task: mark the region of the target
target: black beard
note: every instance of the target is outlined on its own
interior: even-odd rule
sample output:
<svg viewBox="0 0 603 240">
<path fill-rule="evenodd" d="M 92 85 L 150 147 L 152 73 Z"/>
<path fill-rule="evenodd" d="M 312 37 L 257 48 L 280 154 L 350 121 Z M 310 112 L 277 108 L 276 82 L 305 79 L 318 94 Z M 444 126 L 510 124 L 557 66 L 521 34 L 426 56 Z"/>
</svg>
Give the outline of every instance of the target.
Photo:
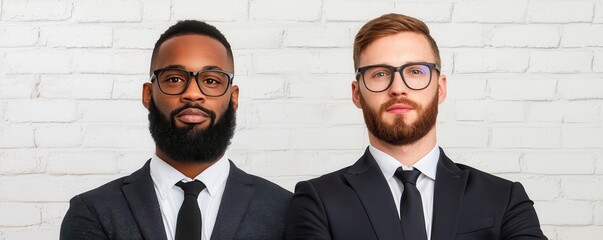
<svg viewBox="0 0 603 240">
<path fill-rule="evenodd" d="M 209 163 L 214 162 L 224 155 L 236 128 L 236 114 L 231 101 L 227 109 L 219 120 L 216 123 L 216 113 L 197 104 L 187 104 L 171 112 L 169 119 L 160 113 L 152 98 L 151 100 L 148 113 L 149 124 L 149 129 L 157 147 L 176 162 L 187 163 Z M 194 129 L 194 124 L 181 128 L 176 127 L 174 115 L 187 108 L 196 108 L 205 112 L 210 118 L 210 122 L 207 128 L 199 130 Z"/>
</svg>

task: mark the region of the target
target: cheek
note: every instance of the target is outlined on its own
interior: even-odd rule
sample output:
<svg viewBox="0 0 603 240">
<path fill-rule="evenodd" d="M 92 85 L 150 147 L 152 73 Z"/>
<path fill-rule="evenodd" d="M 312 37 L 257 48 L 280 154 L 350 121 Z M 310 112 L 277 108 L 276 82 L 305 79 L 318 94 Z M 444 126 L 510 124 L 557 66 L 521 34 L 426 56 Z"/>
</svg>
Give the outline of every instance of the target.
<svg viewBox="0 0 603 240">
<path fill-rule="evenodd" d="M 382 96 L 381 94 L 377 93 L 363 93 L 365 94 L 360 96 L 364 101 L 366 105 L 375 110 L 379 110 L 380 107 L 389 100 L 387 96 Z"/>
<path fill-rule="evenodd" d="M 439 96 L 439 91 L 437 87 L 435 88 L 434 88 L 430 95 L 424 96 L 423 97 L 421 103 L 421 104 L 424 110 L 425 109 L 435 101 L 438 102 Z"/>
<path fill-rule="evenodd" d="M 160 112 L 161 113 L 166 116 L 169 117 L 171 113 L 174 109 L 178 107 L 176 104 L 177 104 L 178 99 L 173 99 L 173 97 L 165 95 L 161 96 L 157 96 L 156 94 L 153 94 L 153 100 L 157 108 Z"/>
<path fill-rule="evenodd" d="M 216 114 L 217 118 L 216 120 L 219 120 L 223 114 L 227 109 L 231 100 L 230 95 L 226 96 L 226 95 L 221 97 L 212 99 L 208 99 L 205 103 L 201 104 L 204 107 L 212 111 Z"/>
</svg>

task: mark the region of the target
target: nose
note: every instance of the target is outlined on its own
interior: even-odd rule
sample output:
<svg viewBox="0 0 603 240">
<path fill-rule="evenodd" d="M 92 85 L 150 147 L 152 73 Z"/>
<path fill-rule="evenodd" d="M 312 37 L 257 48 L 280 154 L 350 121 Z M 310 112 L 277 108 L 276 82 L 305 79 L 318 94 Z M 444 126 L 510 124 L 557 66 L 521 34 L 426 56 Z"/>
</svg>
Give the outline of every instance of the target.
<svg viewBox="0 0 603 240">
<path fill-rule="evenodd" d="M 201 102 L 205 101 L 206 97 L 201 91 L 200 87 L 197 82 L 195 76 L 191 76 L 190 80 L 186 89 L 181 95 L 181 99 L 186 102 L 192 102 L 201 101 Z"/>
<path fill-rule="evenodd" d="M 402 76 L 400 72 L 394 72 L 393 75 L 394 77 L 392 82 L 388 90 L 388 94 L 392 97 L 397 97 L 403 95 L 407 95 L 409 90 L 409 89 L 404 82 L 402 78 Z"/>
</svg>

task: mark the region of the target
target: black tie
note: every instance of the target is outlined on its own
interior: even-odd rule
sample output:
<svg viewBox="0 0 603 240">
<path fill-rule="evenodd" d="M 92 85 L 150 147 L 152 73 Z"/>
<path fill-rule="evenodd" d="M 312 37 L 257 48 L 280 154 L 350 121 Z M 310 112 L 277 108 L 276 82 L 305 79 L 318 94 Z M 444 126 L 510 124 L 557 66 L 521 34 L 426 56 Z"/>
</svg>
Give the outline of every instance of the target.
<svg viewBox="0 0 603 240">
<path fill-rule="evenodd" d="M 181 182 L 175 184 L 184 190 L 184 200 L 178 214 L 176 230 L 175 236 L 175 240 L 200 240 L 201 238 L 202 227 L 201 214 L 197 199 L 199 193 L 207 187 L 201 182 L 195 180 L 187 183 Z"/>
<path fill-rule="evenodd" d="M 400 166 L 396 171 L 395 176 L 403 182 L 404 186 L 404 191 L 403 191 L 400 203 L 400 219 L 403 232 L 406 240 L 427 240 L 425 224 L 421 196 L 416 186 L 416 182 L 421 172 L 415 168 L 413 171 L 404 171 Z"/>
</svg>

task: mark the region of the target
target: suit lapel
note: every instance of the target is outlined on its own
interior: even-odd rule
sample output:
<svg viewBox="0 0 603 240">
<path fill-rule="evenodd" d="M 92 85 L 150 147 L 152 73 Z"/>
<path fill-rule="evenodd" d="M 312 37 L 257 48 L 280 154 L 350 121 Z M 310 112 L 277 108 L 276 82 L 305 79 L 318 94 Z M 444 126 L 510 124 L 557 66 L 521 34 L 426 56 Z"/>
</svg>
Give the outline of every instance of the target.
<svg viewBox="0 0 603 240">
<path fill-rule="evenodd" d="M 367 148 L 364 155 L 343 175 L 355 191 L 363 205 L 378 239 L 383 240 L 403 239 L 402 231 L 394 200 L 387 183 L 377 164 Z"/>
<path fill-rule="evenodd" d="M 233 239 L 237 230 L 250 203 L 254 192 L 254 187 L 249 175 L 238 168 L 230 161 L 230 170 L 223 195 L 213 231 L 211 237 L 212 240 Z"/>
<path fill-rule="evenodd" d="M 150 240 L 152 239 L 163 240 L 167 239 L 158 201 L 150 174 L 150 159 L 141 169 L 135 172 L 125 179 L 122 189 L 124 195 L 128 203 L 132 213 L 141 231 L 143 238 Z"/>
<path fill-rule="evenodd" d="M 468 177 L 468 171 L 463 171 L 454 164 L 444 153 L 440 148 L 440 157 L 438 163 L 434 193 L 434 203 L 433 214 L 432 233 L 431 240 L 442 240 L 453 239 L 456 235 L 459 221 L 463 198 Z"/>
</svg>

